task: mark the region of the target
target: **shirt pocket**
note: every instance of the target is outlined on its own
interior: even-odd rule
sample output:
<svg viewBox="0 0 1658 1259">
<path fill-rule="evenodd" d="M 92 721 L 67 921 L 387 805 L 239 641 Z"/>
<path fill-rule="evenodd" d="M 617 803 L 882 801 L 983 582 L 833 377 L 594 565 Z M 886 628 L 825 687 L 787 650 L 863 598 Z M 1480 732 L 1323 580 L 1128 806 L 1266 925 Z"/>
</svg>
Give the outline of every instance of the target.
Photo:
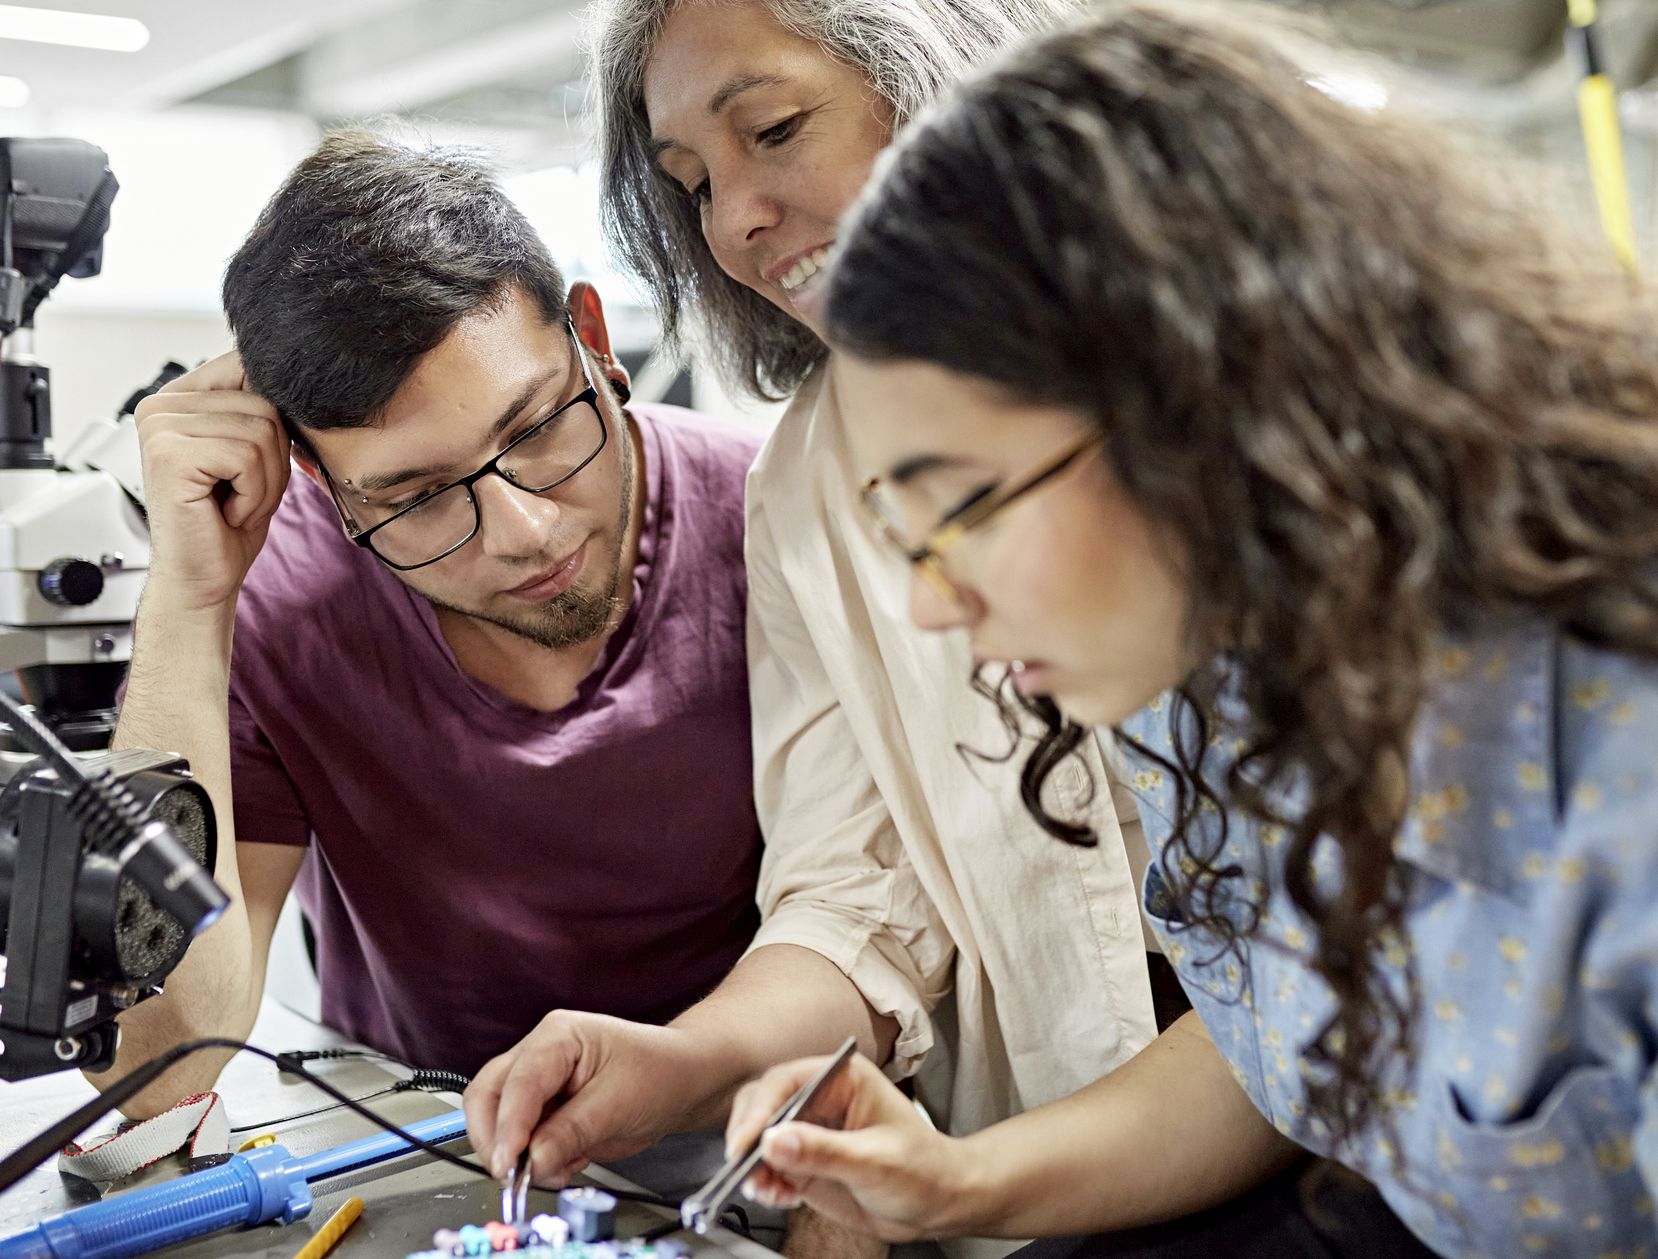
<svg viewBox="0 0 1658 1259">
<path fill-rule="evenodd" d="M 1611 1066 L 1592 1064 L 1573 1068 L 1556 1081 L 1529 1116 L 1508 1122 L 1480 1120 L 1465 1102 L 1466 1091 L 1449 1079 L 1436 1080 L 1431 1157 L 1414 1160 L 1430 1179 L 1442 1206 L 1451 1210 L 1483 1253 L 1579 1253 L 1586 1238 L 1595 1244 L 1589 1253 L 1600 1253 L 1633 1239 L 1650 1242 L 1651 1218 L 1638 1219 L 1637 1203 L 1646 1193 L 1633 1156 L 1632 1131 L 1639 1100 L 1636 1085 Z"/>
</svg>

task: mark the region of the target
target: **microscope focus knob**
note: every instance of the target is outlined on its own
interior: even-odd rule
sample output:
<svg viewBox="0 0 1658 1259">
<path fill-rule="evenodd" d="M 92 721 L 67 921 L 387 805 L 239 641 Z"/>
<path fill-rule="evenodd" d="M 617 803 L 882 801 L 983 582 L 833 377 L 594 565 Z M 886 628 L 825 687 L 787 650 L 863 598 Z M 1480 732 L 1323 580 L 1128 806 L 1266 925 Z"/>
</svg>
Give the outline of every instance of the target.
<svg viewBox="0 0 1658 1259">
<path fill-rule="evenodd" d="M 61 558 L 54 561 L 41 571 L 38 581 L 40 592 L 48 601 L 64 606 L 82 606 L 92 603 L 101 595 L 104 587 L 104 575 L 98 565 L 83 559 Z"/>
</svg>

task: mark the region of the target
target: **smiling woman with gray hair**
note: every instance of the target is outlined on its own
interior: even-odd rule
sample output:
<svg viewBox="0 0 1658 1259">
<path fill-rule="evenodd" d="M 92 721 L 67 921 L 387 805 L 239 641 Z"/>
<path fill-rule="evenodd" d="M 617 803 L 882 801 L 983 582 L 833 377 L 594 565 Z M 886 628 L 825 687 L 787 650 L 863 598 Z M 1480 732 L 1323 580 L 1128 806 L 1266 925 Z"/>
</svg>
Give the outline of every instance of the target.
<svg viewBox="0 0 1658 1259">
<path fill-rule="evenodd" d="M 838 224 L 896 129 L 940 91 L 993 54 L 1075 13 L 1070 0 L 606 0 L 592 19 L 607 225 L 615 246 L 657 299 L 669 339 L 691 344 L 750 394 L 794 399 L 749 482 L 750 663 L 758 807 L 767 843 L 758 891 L 764 922 L 749 952 L 719 989 L 665 1029 L 618 1028 L 608 1044 L 573 1044 L 555 1028 L 530 1036 L 491 1077 L 499 1119 L 484 1135 L 501 1161 L 531 1141 L 538 1172 L 637 1148 L 669 1130 L 717 1122 L 742 1080 L 797 1053 L 829 1050 L 849 1034 L 894 1078 L 916 1077 L 916 1094 L 940 1127 L 963 1133 L 1065 1096 L 1129 1060 L 1158 1027 L 1134 888 L 1144 853 L 1137 818 L 1106 772 L 1107 744 L 1081 737 L 1026 768 L 993 694 L 1004 670 L 968 689 L 977 666 L 966 639 L 917 636 L 889 600 L 894 584 L 870 536 L 853 525 L 847 453 L 814 308 Z M 1051 835 L 1098 837 L 1092 846 L 1063 847 Z"/>
<path fill-rule="evenodd" d="M 826 358 L 827 349 L 812 328 L 721 267 L 705 239 L 697 204 L 664 175 L 646 97 L 647 70 L 671 15 L 687 7 L 682 0 L 602 0 L 593 9 L 594 85 L 602 119 L 603 217 L 614 252 L 643 280 L 656 303 L 668 337 L 677 338 L 689 327 L 701 332 L 699 347 L 724 376 L 760 398 L 790 397 Z M 772 23 L 860 76 L 873 105 L 897 128 L 991 54 L 1073 15 L 1078 0 L 770 0 L 763 6 Z"/>
</svg>

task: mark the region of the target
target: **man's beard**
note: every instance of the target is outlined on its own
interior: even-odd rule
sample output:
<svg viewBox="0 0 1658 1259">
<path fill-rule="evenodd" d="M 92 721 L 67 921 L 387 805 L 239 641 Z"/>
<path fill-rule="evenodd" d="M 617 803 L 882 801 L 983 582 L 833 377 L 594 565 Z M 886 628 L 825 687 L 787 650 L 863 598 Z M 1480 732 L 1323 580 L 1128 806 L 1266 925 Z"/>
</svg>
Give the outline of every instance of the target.
<svg viewBox="0 0 1658 1259">
<path fill-rule="evenodd" d="M 427 596 L 433 606 L 500 627 L 550 650 L 563 650 L 587 643 L 609 631 L 619 621 L 622 553 L 632 516 L 633 496 L 633 455 L 631 434 L 625 414 L 617 426 L 622 446 L 620 477 L 622 489 L 614 543 L 609 559 L 609 569 L 601 592 L 587 591 L 574 586 L 541 603 L 512 616 L 482 612 Z"/>
</svg>

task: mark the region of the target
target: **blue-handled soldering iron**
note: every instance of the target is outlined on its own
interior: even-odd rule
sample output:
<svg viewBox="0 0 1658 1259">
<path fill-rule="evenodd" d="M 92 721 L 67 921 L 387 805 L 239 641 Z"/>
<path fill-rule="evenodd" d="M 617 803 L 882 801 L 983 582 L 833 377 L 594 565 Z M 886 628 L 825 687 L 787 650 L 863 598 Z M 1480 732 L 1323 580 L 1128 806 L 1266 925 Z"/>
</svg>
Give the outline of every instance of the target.
<svg viewBox="0 0 1658 1259">
<path fill-rule="evenodd" d="M 312 1207 L 310 1184 L 401 1155 L 414 1147 L 396 1135 L 384 1133 L 299 1158 L 278 1143 L 236 1155 L 226 1163 L 159 1185 L 133 1190 L 101 1202 L 79 1207 L 0 1242 L 0 1259 L 111 1259 L 142 1254 L 225 1228 L 273 1222 L 288 1224 L 306 1216 Z M 464 1112 L 457 1110 L 403 1126 L 412 1136 L 434 1143 L 450 1140 L 466 1132 Z"/>
</svg>

